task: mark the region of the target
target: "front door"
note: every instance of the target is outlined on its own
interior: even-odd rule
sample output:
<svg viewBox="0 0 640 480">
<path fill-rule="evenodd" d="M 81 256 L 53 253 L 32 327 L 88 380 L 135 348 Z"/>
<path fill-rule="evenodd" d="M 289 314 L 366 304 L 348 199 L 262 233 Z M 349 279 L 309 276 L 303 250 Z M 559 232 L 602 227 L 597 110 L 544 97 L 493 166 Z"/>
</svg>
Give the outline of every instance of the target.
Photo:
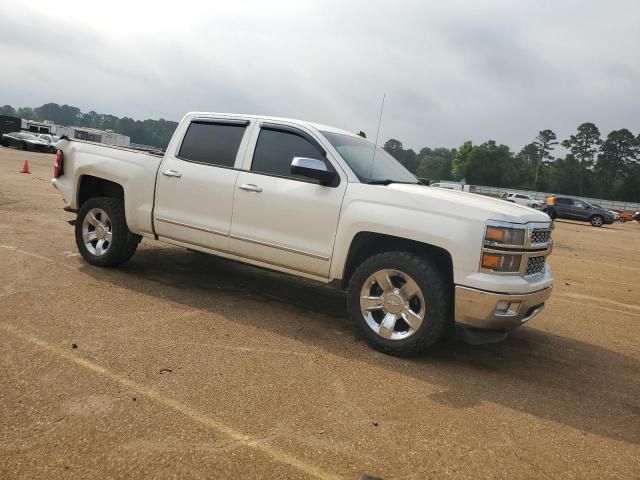
<svg viewBox="0 0 640 480">
<path fill-rule="evenodd" d="M 158 173 L 154 219 L 156 232 L 160 239 L 166 239 L 216 250 L 227 251 L 228 247 L 235 185 L 238 175 L 236 164 L 240 164 L 250 135 L 248 121 L 238 120 L 208 119 L 193 119 L 189 126 L 180 145 L 171 153 L 167 153 Z"/>
<path fill-rule="evenodd" d="M 309 133 L 298 129 L 270 124 L 263 124 L 255 134 L 253 156 L 245 162 L 245 171 L 240 171 L 236 184 L 231 232 L 230 249 L 235 254 L 271 265 L 323 278 L 328 277 L 330 264 L 342 200 L 346 189 L 346 177 L 339 178 L 333 186 L 323 186 L 291 175 L 291 162 L 294 157 L 308 157 L 325 161 L 329 169 L 336 170 L 322 147 Z"/>
<path fill-rule="evenodd" d="M 589 205 L 579 200 L 574 200 L 574 215 L 575 219 L 582 220 L 589 220 L 591 215 L 591 209 Z"/>
</svg>

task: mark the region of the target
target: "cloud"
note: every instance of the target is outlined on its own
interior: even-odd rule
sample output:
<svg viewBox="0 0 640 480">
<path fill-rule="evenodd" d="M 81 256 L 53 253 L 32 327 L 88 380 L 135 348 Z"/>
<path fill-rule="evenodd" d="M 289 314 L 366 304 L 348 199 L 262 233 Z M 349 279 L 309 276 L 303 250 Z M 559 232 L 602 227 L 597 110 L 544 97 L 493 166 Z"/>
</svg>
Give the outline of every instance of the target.
<svg viewBox="0 0 640 480">
<path fill-rule="evenodd" d="M 33 0 L 20 6 L 0 4 L 0 58 L 4 58 L 0 86 L 0 103 L 18 106 L 37 106 L 48 101 L 73 104 L 82 109 L 145 118 L 179 119 L 188 110 L 206 110 L 267 114 L 302 118 L 375 135 L 381 98 L 387 94 L 380 138 L 398 137 L 407 147 L 457 146 L 467 139 L 479 142 L 492 138 L 518 149 L 544 128 L 552 128 L 564 139 L 582 122 L 593 121 L 603 130 L 626 127 L 637 133 L 640 128 L 640 58 L 638 54 L 640 2 L 632 1 L 480 1 L 400 2 L 327 0 L 314 2 L 277 1 L 191 2 L 158 3 L 111 1 L 108 8 L 97 2 L 65 2 L 64 6 L 52 8 L 50 3 Z"/>
</svg>

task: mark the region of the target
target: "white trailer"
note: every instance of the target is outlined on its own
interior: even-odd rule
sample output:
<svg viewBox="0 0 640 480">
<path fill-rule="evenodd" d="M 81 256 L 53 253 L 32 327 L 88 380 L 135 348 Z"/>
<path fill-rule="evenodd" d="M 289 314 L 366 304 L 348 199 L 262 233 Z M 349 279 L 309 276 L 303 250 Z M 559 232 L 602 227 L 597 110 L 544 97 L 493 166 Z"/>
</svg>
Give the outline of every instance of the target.
<svg viewBox="0 0 640 480">
<path fill-rule="evenodd" d="M 88 141 L 110 145 L 128 147 L 130 144 L 130 137 L 125 135 L 116 133 L 111 130 L 101 130 L 84 127 L 67 127 L 57 126 L 57 130 L 56 135 L 61 136 L 65 135 L 71 139 L 75 139 Z"/>
</svg>

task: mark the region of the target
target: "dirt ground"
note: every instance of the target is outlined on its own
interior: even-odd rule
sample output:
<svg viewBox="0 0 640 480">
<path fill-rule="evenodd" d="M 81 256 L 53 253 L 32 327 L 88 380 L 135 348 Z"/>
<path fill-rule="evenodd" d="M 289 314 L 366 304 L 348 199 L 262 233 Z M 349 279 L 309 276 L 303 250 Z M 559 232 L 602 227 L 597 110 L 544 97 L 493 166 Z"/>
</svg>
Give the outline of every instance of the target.
<svg viewBox="0 0 640 480">
<path fill-rule="evenodd" d="M 393 358 L 373 351 L 357 338 L 346 317 L 343 294 L 322 286 L 145 240 L 131 262 L 119 270 L 89 267 L 78 255 L 70 225 L 59 194 L 50 185 L 53 156 L 0 149 L 0 478 L 360 478 L 364 475 L 392 478 L 640 478 L 640 224 L 618 224 L 597 229 L 584 224 L 559 222 L 554 233 L 555 247 L 550 261 L 556 277 L 554 292 L 545 312 L 498 345 L 473 346 L 451 340 L 416 358 Z M 24 159 L 31 160 L 32 175 L 18 173 Z"/>
</svg>

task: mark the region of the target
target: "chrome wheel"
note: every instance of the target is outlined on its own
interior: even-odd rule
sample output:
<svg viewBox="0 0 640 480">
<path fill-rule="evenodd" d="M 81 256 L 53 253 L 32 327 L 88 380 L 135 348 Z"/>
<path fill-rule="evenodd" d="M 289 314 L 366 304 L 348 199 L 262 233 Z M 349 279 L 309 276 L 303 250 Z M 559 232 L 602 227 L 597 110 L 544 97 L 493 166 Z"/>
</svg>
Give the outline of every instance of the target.
<svg viewBox="0 0 640 480">
<path fill-rule="evenodd" d="M 374 273 L 364 282 L 360 295 L 360 304 L 361 312 L 368 326 L 377 334 L 385 339 L 398 340 L 407 338 L 415 334 L 425 320 L 426 307 L 423 295 L 416 281 L 406 274 L 398 270 L 384 269 Z"/>
<path fill-rule="evenodd" d="M 100 208 L 94 208 L 88 212 L 83 221 L 82 228 L 82 236 L 85 247 L 92 255 L 101 256 L 107 253 L 111 245 L 112 239 L 112 224 L 106 212 Z"/>
</svg>

